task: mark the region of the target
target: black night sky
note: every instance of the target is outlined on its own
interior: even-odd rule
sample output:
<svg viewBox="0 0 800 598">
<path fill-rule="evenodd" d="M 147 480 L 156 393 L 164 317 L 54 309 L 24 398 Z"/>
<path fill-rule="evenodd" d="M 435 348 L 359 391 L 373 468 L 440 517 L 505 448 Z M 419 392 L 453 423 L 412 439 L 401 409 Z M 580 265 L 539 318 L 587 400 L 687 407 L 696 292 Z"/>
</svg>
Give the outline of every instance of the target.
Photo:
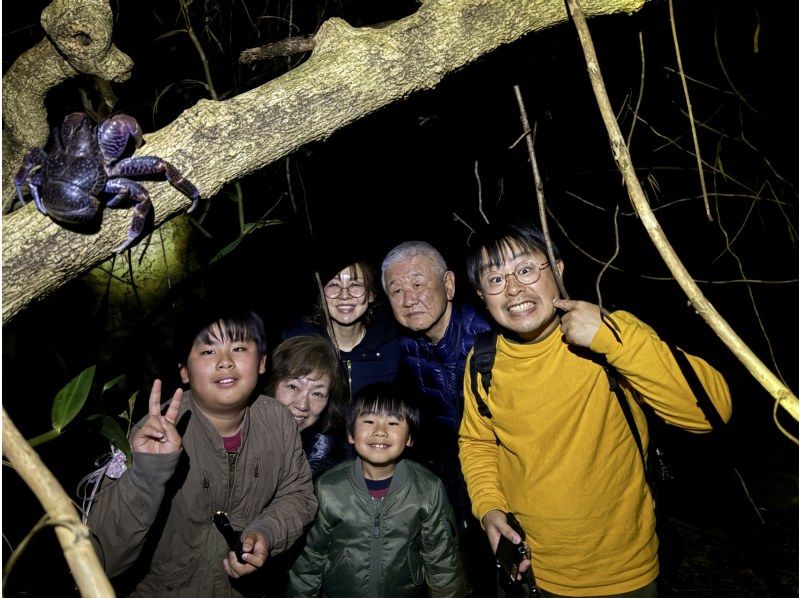
<svg viewBox="0 0 800 598">
<path fill-rule="evenodd" d="M 536 124 L 536 151 L 550 213 L 549 228 L 566 261 L 565 282 L 571 297 L 597 302 L 596 277 L 615 250 L 614 209 L 618 206 L 619 254 L 599 282 L 604 307 L 631 311 L 690 352 L 703 356 L 726 375 L 734 396 L 731 454 L 766 522 L 758 537 L 767 566 L 731 552 L 709 500 L 700 496 L 684 514 L 688 530 L 709 532 L 695 546 L 716 546 L 703 562 L 678 580 L 700 596 L 797 596 L 797 446 L 781 434 L 773 420 L 773 399 L 694 311 L 662 261 L 633 210 L 613 160 L 573 26 L 569 23 L 523 38 L 450 75 L 435 89 L 416 93 L 240 181 L 246 221 L 254 221 L 275 204 L 268 217 L 279 222 L 247 237 L 235 250 L 177 286 L 161 307 L 130 323 L 130 330 L 106 331 L 103 306 L 79 279 L 21 314 L 3 328 L 3 406 L 27 438 L 48 430 L 51 398 L 70 379 L 89 365 L 98 364 L 98 381 L 126 374 L 122 403 L 157 376 L 167 376 L 159 345 L 173 302 L 228 293 L 249 299 L 265 318 L 273 341 L 285 323 L 306 311 L 313 299 L 314 254 L 360 251 L 377 263 L 398 241 L 428 239 L 442 251 L 458 278 L 457 300 L 475 301 L 462 267 L 470 231 L 481 222 L 481 208 L 490 220 L 538 217 L 532 174 L 522 132 L 513 86 L 520 85 L 530 122 Z M 670 25 L 668 1 L 653 0 L 637 14 L 602 17 L 588 21 L 611 99 L 624 135 L 630 132 L 642 77 L 639 33 L 644 45 L 645 80 L 631 145 L 633 162 L 656 215 L 679 256 L 711 302 L 742 339 L 796 395 L 798 387 L 798 74 L 798 4 L 753 0 L 674 0 L 676 24 L 695 117 L 714 221 L 706 219 Z M 206 94 L 193 80 L 203 80 L 202 66 L 186 34 L 165 35 L 185 26 L 178 1 L 113 2 L 115 44 L 135 61 L 131 80 L 113 87 L 118 99 L 114 111 L 136 116 L 146 133 L 163 127 Z M 208 56 L 213 80 L 222 100 L 286 73 L 286 58 L 239 67 L 239 52 L 287 36 L 288 3 L 219 0 L 187 5 Z M 51 529 L 37 533 L 9 577 L 6 596 L 69 595 L 71 582 Z M 338 15 L 356 27 L 404 17 L 420 6 L 414 1 L 322 0 L 292 6 L 296 35 L 312 35 L 321 20 Z M 106 444 L 80 415 L 67 433 L 37 449 L 70 495 Z M 8 466 L 3 470 L 3 561 L 42 515 L 38 504 Z M 43 37 L 38 17 L 47 1 L 3 7 L 3 70 Z M 195 241 L 201 261 L 207 261 L 239 235 L 231 185 L 211 201 L 205 225 L 212 238 L 197 235 Z M 82 106 L 80 90 L 91 90 L 91 82 L 78 78 L 52 91 L 47 99 L 51 125 Z M 780 408 L 776 417 L 796 437 L 798 424 Z M 707 579 L 716 593 L 700 589 L 699 579 Z M 42 554 L 46 555 L 47 579 L 42 579 Z"/>
</svg>

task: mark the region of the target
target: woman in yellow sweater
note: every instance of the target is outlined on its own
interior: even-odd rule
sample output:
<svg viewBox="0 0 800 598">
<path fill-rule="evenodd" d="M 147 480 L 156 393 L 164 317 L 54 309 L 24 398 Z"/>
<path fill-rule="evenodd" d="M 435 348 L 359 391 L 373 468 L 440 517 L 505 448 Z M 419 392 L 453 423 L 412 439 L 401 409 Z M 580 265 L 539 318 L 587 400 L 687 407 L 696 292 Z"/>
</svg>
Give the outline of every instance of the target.
<svg viewBox="0 0 800 598">
<path fill-rule="evenodd" d="M 471 282 L 502 331 L 498 336 L 489 396 L 478 390 L 492 417 L 481 416 L 468 376 L 464 379 L 465 408 L 460 430 L 460 457 L 474 513 L 482 523 L 494 550 L 501 534 L 516 544 L 521 539 L 507 523 L 505 513 L 514 512 L 526 532 L 534 573 L 544 596 L 656 596 L 655 580 L 659 574 L 653 502 L 644 474 L 643 462 L 628 424 L 598 358 L 605 358 L 624 378 L 623 387 L 646 452 L 648 439 L 646 420 L 636 399 L 646 402 L 666 421 L 697 433 L 711 430 L 669 348 L 651 328 L 626 311 L 612 312 L 603 323 L 599 306 L 584 301 L 561 300 L 541 232 L 533 226 L 516 224 L 489 227 L 468 257 L 467 268 Z M 730 419 L 731 405 L 727 384 L 719 373 L 699 357 L 686 356 L 724 421 Z M 564 271 L 557 252 L 555 267 Z M 526 560 L 519 569 L 526 570 L 530 563 Z"/>
</svg>

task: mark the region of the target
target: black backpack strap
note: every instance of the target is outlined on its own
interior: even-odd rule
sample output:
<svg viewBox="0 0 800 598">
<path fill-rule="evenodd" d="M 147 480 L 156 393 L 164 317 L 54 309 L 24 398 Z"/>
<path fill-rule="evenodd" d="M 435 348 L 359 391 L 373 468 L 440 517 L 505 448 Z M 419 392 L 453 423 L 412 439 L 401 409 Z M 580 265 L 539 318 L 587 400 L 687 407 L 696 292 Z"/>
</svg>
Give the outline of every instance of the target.
<svg viewBox="0 0 800 598">
<path fill-rule="evenodd" d="M 606 363 L 603 367 L 609 381 L 609 389 L 614 392 L 632 435 L 646 469 L 646 461 L 640 434 L 627 399 L 619 383 L 618 372 L 611 366 Z"/>
<path fill-rule="evenodd" d="M 488 395 L 490 385 L 492 376 L 492 369 L 495 358 L 497 333 L 492 330 L 486 332 L 478 333 L 475 338 L 473 353 L 470 363 L 470 379 L 472 391 L 475 398 L 480 415 L 487 418 L 492 418 L 491 412 L 479 393 L 477 383 L 477 376 L 480 372 L 484 394 Z"/>
<path fill-rule="evenodd" d="M 707 392 L 683 351 L 668 342 L 668 345 L 673 355 L 690 388 L 696 399 L 698 407 L 700 408 L 713 430 L 721 430 L 725 425 L 717 409 L 711 400 Z"/>
<path fill-rule="evenodd" d="M 683 351 L 671 344 L 667 343 L 692 392 L 696 398 L 697 403 L 714 430 L 721 430 L 724 426 L 724 422 Z M 610 390 L 614 392 L 646 468 L 646 461 L 640 435 L 629 404 L 619 383 L 619 373 L 606 362 L 601 363 L 608 378 Z"/>
</svg>

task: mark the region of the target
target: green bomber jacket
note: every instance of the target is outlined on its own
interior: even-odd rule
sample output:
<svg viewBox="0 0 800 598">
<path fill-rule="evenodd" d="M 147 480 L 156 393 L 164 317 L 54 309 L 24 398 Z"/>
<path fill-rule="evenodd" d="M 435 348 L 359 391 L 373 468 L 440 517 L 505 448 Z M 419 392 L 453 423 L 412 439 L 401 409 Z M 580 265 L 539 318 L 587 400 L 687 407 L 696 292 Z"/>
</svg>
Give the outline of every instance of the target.
<svg viewBox="0 0 800 598">
<path fill-rule="evenodd" d="M 320 508 L 306 540 L 306 546 L 291 570 L 289 596 L 318 596 L 320 589 L 325 597 L 404 598 L 423 595 L 455 597 L 465 595 L 464 573 L 459 558 L 455 519 L 441 481 L 422 465 L 405 459 L 398 463 L 386 497 L 377 501 L 369 495 L 362 471 L 361 459 L 357 458 L 332 468 L 317 480 L 315 489 Z"/>
</svg>

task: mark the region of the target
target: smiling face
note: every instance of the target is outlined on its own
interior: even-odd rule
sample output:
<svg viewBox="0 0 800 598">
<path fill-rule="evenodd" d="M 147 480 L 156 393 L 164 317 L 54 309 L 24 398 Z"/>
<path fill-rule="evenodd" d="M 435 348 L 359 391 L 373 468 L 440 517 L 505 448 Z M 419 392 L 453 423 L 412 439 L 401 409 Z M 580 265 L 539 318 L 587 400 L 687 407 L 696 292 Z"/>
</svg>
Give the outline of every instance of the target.
<svg viewBox="0 0 800 598">
<path fill-rule="evenodd" d="M 371 302 L 375 299 L 373 292 L 366 286 L 365 275 L 360 265 L 356 264 L 343 269 L 333 278 L 325 283 L 324 290 L 327 309 L 333 322 L 342 326 L 349 326 L 361 319 L 367 311 Z M 334 295 L 339 292 L 338 296 L 332 298 L 327 295 Z M 356 298 L 353 294 L 362 295 Z"/>
<path fill-rule="evenodd" d="M 521 284 L 514 275 L 507 275 L 515 271 L 525 262 L 547 263 L 547 257 L 541 252 L 511 246 L 503 252 L 502 264 L 490 265 L 488 258 L 484 252 L 481 279 L 488 277 L 506 277 L 506 286 L 500 293 L 492 295 L 482 290 L 478 291 L 479 296 L 485 301 L 488 311 L 498 324 L 514 332 L 527 342 L 534 342 L 544 339 L 559 325 L 558 314 L 551 301 L 560 296 L 551 268 L 542 269 L 540 278 L 531 285 Z M 563 262 L 559 260 L 557 264 L 559 272 L 563 272 Z"/>
<path fill-rule="evenodd" d="M 289 409 L 294 417 L 300 431 L 312 426 L 317 422 L 327 406 L 330 388 L 330 381 L 329 376 L 320 374 L 312 371 L 309 375 L 287 378 L 277 383 L 274 392 L 276 398 Z"/>
<path fill-rule="evenodd" d="M 362 460 L 362 468 L 365 476 L 369 479 L 377 480 L 385 479 L 393 474 L 396 464 L 406 447 L 412 445 L 409 426 L 407 421 L 395 415 L 375 413 L 364 413 L 355 418 L 353 433 L 348 433 L 348 439 L 354 446 L 356 452 Z"/>
<path fill-rule="evenodd" d="M 431 258 L 424 255 L 416 255 L 407 259 L 398 261 L 389 266 L 384 273 L 385 286 L 395 318 L 400 324 L 414 331 L 424 332 L 433 343 L 440 341 L 449 324 L 451 305 L 455 290 L 454 274 L 450 271 L 440 272 Z"/>
<path fill-rule="evenodd" d="M 257 385 L 259 374 L 264 373 L 266 356 L 260 355 L 255 340 L 231 340 L 231 335 L 220 328 L 219 324 L 213 324 L 204 338 L 197 337 L 194 341 L 185 364 L 180 365 L 180 374 L 182 382 L 191 386 L 192 393 L 199 407 L 205 412 L 212 415 L 227 415 L 245 408 Z"/>
</svg>

